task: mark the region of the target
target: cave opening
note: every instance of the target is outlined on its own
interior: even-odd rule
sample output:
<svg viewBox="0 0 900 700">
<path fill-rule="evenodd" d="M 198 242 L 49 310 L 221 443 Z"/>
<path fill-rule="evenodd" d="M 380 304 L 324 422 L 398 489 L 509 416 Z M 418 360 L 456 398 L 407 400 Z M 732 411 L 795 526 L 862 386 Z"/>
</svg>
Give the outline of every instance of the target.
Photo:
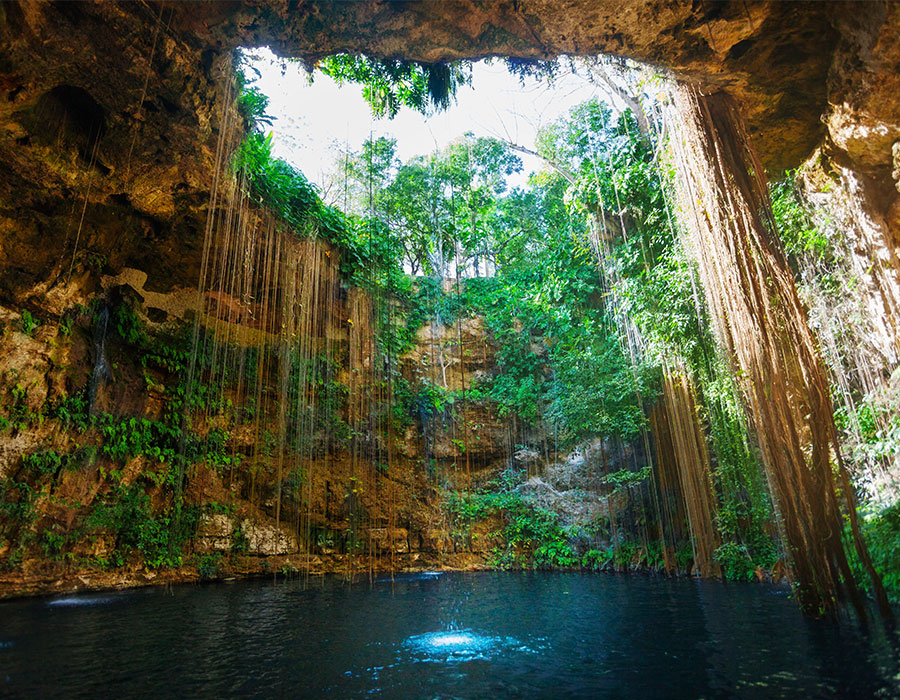
<svg viewBox="0 0 900 700">
<path fill-rule="evenodd" d="M 448 531 L 436 551 L 456 566 L 484 559 L 497 566 L 619 568 L 635 566 L 719 576 L 723 546 L 715 527 L 709 452 L 692 397 L 696 389 L 678 371 L 674 335 L 694 332 L 709 354 L 716 352 L 697 299 L 681 298 L 685 331 L 678 331 L 650 350 L 627 307 L 662 321 L 660 281 L 638 288 L 632 281 L 664 259 L 656 277 L 680 275 L 682 292 L 693 280 L 659 160 L 663 108 L 652 100 L 664 87 L 660 76 L 603 58 L 445 66 L 462 91 L 468 82 L 489 81 L 489 96 L 523 95 L 529 107 L 509 105 L 491 127 L 478 123 L 501 109 L 478 97 L 450 89 L 441 99 L 432 97 L 432 66 L 337 56 L 324 70 L 345 84 L 367 75 L 363 88 L 305 83 L 300 68 L 258 53 L 238 55 L 237 133 L 235 166 L 238 184 L 212 212 L 202 285 L 209 322 L 195 330 L 195 355 L 207 353 L 206 331 L 212 330 L 212 361 L 200 383 L 216 385 L 229 373 L 241 392 L 244 352 L 219 351 L 217 343 L 245 345 L 248 326 L 257 340 L 279 340 L 256 354 L 255 391 L 243 390 L 257 405 L 275 383 L 279 430 L 274 520 L 280 526 L 285 508 L 299 536 L 308 542 L 323 524 L 314 507 L 313 454 L 347 450 L 341 553 L 363 548 L 370 568 L 383 556 L 394 565 L 395 536 L 404 544 L 418 514 L 394 501 L 397 474 L 408 470 L 437 490 L 428 507 Z M 733 576 L 771 569 L 779 557 L 759 465 L 745 451 L 737 458 L 733 506 L 751 512 L 740 538 L 757 543 L 731 562 Z M 471 533 L 485 517 L 504 517 L 510 510 L 520 513 L 488 553 Z M 305 158 L 318 172 L 314 183 L 294 164 L 305 156 L 291 144 L 300 136 L 309 142 L 354 133 Z M 301 243 L 247 212 L 258 205 L 273 210 L 302 237 Z M 669 478 L 651 468 L 656 453 L 669 449 Z M 738 416 L 718 413 L 722 431 L 739 431 Z M 297 107 L 311 124 L 320 108 L 320 129 L 296 127 Z M 326 406 L 315 394 L 321 385 L 338 397 Z M 663 443 L 650 431 L 651 415 L 669 438 Z M 379 539 L 361 545 L 356 538 L 375 529 Z M 665 407 L 654 408 L 661 391 L 671 396 Z M 350 92 L 353 108 L 337 101 Z M 284 500 L 288 479 L 296 491 Z M 449 106 L 451 95 L 468 105 Z M 530 129 L 517 143 L 510 135 Z"/>
<path fill-rule="evenodd" d="M 94 165 L 96 158 L 96 149 L 106 130 L 106 116 L 104 110 L 89 92 L 77 86 L 62 84 L 54 87 L 39 97 L 35 106 L 24 115 L 24 122 L 35 137 L 44 145 L 67 143 L 74 145 L 81 159 Z"/>
<path fill-rule="evenodd" d="M 219 153 L 235 153 L 222 201 L 210 208 L 200 285 L 209 321 L 195 324 L 191 368 L 211 347 L 212 363 L 200 370 L 202 384 L 238 386 L 229 405 L 253 401 L 257 432 L 261 415 L 277 418 L 277 434 L 253 446 L 253 462 L 276 449 L 274 520 L 280 529 L 285 507 L 306 553 L 323 523 L 314 508 L 313 455 L 347 452 L 341 553 L 363 550 L 371 578 L 382 554 L 395 566 L 395 535 L 407 543 L 414 515 L 394 500 L 398 465 L 424 477 L 438 496 L 429 505 L 448 531 L 436 552 L 459 565 L 486 557 L 473 547 L 472 530 L 484 516 L 499 516 L 508 526 L 486 560 L 491 566 L 641 568 L 741 579 L 792 577 L 804 608 L 823 613 L 848 596 L 862 615 L 864 606 L 850 569 L 851 559 L 868 572 L 883 612 L 888 613 L 885 593 L 861 535 L 822 367 L 793 282 L 772 282 L 789 274 L 771 196 L 739 114 L 714 95 L 683 98 L 679 87 L 660 72 L 604 57 L 537 62 L 510 60 L 491 76 L 489 64 L 424 64 L 341 54 L 322 60 L 315 70 L 336 84 L 299 90 L 300 69 L 269 54 L 238 52 L 234 121 L 220 133 Z M 517 144 L 494 103 L 470 102 L 498 118 L 483 137 L 468 127 L 479 120 L 450 105 L 474 79 L 515 82 L 529 106 L 507 111 L 532 129 Z M 284 158 L 302 158 L 292 143 L 299 133 L 314 143 L 347 129 L 328 159 L 320 149 L 306 162 L 319 170 L 316 183 Z M 322 108 L 319 131 L 288 126 L 302 103 Z M 345 83 L 361 83 L 354 124 L 337 96 Z M 255 389 L 244 383 L 245 351 L 226 348 L 257 343 Z M 838 450 L 838 476 L 820 461 L 809 479 L 807 451 L 827 461 L 831 448 Z M 278 117 L 267 112 L 272 95 L 291 96 L 294 106 L 277 100 Z M 399 116 L 393 136 L 373 118 Z M 540 167 L 526 179 L 521 154 Z M 534 95 L 550 87 L 543 113 Z M 695 175 L 706 171 L 726 173 L 706 182 Z M 322 403 L 319 387 L 338 398 Z M 421 153 L 426 131 L 434 149 Z M 738 242 L 715 248 L 730 235 Z M 496 81 L 489 95 L 504 94 Z"/>
</svg>

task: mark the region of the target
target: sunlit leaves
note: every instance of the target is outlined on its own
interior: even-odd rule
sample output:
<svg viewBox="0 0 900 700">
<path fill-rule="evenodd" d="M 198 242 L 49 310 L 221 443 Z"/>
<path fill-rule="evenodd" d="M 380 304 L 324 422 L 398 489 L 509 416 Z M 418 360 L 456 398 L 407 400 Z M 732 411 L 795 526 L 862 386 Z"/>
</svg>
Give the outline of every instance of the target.
<svg viewBox="0 0 900 700">
<path fill-rule="evenodd" d="M 374 59 L 362 55 L 339 54 L 323 59 L 317 66 L 323 73 L 333 78 L 339 85 L 348 82 L 362 84 L 363 96 L 370 106 L 375 116 L 394 118 L 402 106 L 424 113 L 430 109 L 440 110 L 449 107 L 459 87 L 471 82 L 471 64 L 460 62 L 427 64 L 397 59 Z"/>
</svg>

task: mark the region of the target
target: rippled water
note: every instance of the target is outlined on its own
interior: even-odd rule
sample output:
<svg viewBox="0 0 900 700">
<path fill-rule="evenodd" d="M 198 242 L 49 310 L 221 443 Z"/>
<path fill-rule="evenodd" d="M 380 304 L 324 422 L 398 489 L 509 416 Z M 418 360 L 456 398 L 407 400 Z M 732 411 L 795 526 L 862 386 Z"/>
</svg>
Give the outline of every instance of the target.
<svg viewBox="0 0 900 700">
<path fill-rule="evenodd" d="M 631 576 L 536 573 L 411 575 L 352 587 L 333 579 L 310 586 L 259 581 L 0 603 L 0 697 L 212 697 L 563 698 L 715 698 L 900 697 L 897 637 L 876 624 L 865 633 L 853 624 L 804 620 L 783 588 Z"/>
</svg>

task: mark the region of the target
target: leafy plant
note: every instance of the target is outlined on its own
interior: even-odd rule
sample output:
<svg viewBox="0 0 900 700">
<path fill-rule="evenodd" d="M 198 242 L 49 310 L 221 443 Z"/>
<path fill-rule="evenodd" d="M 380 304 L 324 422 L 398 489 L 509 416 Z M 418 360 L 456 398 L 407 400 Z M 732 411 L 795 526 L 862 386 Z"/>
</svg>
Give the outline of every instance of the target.
<svg viewBox="0 0 900 700">
<path fill-rule="evenodd" d="M 245 531 L 241 526 L 239 521 L 235 521 L 233 524 L 231 536 L 231 545 L 230 550 L 232 554 L 246 555 L 249 551 L 249 540 Z"/>
<path fill-rule="evenodd" d="M 900 602 L 900 503 L 873 512 L 865 513 L 861 519 L 861 529 L 874 565 L 881 577 L 887 594 L 893 602 Z M 864 567 L 855 554 L 855 549 L 851 546 L 846 549 L 851 552 L 850 561 L 857 582 L 863 590 L 869 590 L 871 583 Z M 852 538 L 849 523 L 846 523 L 844 536 L 849 542 Z"/>
<path fill-rule="evenodd" d="M 448 108 L 459 86 L 471 83 L 470 64 L 459 62 L 427 64 L 395 59 L 374 59 L 362 55 L 339 54 L 324 58 L 316 67 L 339 84 L 346 82 L 360 83 L 363 87 L 363 95 L 375 116 L 395 117 L 402 105 L 423 113 L 429 107 L 443 109 Z"/>
<path fill-rule="evenodd" d="M 86 522 L 87 526 L 94 529 L 104 529 L 112 531 L 116 536 L 113 560 L 117 566 L 122 566 L 131 552 L 139 554 L 146 565 L 154 568 L 179 566 L 182 562 L 181 545 L 194 535 L 199 521 L 199 508 L 193 507 L 180 509 L 174 508 L 158 514 L 152 512 L 148 495 L 136 485 L 128 487 L 116 487 L 95 505 Z"/>
<path fill-rule="evenodd" d="M 23 309 L 21 312 L 20 327 L 21 330 L 25 335 L 32 336 L 34 332 L 40 325 L 40 321 L 33 316 L 28 310 Z"/>
<path fill-rule="evenodd" d="M 201 580 L 213 580 L 221 577 L 222 573 L 222 557 L 221 553 L 216 552 L 205 554 L 201 557 L 197 565 L 197 570 Z"/>
<path fill-rule="evenodd" d="M 606 474 L 600 480 L 613 485 L 613 494 L 636 486 L 646 481 L 652 475 L 652 467 L 648 465 L 636 471 L 625 469 L 620 470 Z"/>
<path fill-rule="evenodd" d="M 69 466 L 72 455 L 58 453 L 52 450 L 42 450 L 23 456 L 22 461 L 23 467 L 32 473 L 38 476 L 58 474 L 60 470 Z"/>
<path fill-rule="evenodd" d="M 500 533 L 506 545 L 494 549 L 494 565 L 503 568 L 515 567 L 526 568 L 570 568 L 580 565 L 567 534 L 559 525 L 557 513 L 535 506 L 513 492 L 487 492 L 468 496 L 451 494 L 447 507 L 449 513 L 461 526 L 496 513 L 502 517 L 504 525 Z"/>
<path fill-rule="evenodd" d="M 770 186 L 771 203 L 776 225 L 786 252 L 793 255 L 804 253 L 820 258 L 828 255 L 832 243 L 821 228 L 816 226 L 811 219 L 808 209 L 801 199 L 794 181 L 794 173 L 788 172 L 783 179 L 773 182 Z"/>
</svg>

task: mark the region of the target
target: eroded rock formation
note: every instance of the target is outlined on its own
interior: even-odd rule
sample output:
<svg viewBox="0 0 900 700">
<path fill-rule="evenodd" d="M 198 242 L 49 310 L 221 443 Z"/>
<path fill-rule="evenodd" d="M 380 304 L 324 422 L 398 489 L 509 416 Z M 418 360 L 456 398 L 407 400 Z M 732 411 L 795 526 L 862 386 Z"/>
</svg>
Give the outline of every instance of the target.
<svg viewBox="0 0 900 700">
<path fill-rule="evenodd" d="M 659 0 L 616 2 L 514 0 L 488 3 L 457 0 L 439 3 L 328 2 L 170 3 L 4 3 L 0 11 L 0 39 L 5 47 L 0 67 L 0 156 L 6 175 L 0 187 L 4 295 L 28 298 L 29 289 L 88 257 L 114 271 L 126 267 L 147 268 L 149 286 L 158 291 L 194 278 L 221 107 L 218 91 L 237 46 L 271 45 L 278 53 L 311 61 L 337 50 L 430 61 L 498 55 L 545 59 L 562 53 L 608 52 L 656 64 L 709 90 L 726 89 L 740 100 L 762 162 L 774 171 L 799 165 L 823 139 L 836 161 L 860 182 L 854 196 L 882 234 L 897 247 L 898 192 L 893 161 L 900 132 L 897 34 L 900 29 L 900 8 L 892 3 L 663 2 Z"/>
</svg>

